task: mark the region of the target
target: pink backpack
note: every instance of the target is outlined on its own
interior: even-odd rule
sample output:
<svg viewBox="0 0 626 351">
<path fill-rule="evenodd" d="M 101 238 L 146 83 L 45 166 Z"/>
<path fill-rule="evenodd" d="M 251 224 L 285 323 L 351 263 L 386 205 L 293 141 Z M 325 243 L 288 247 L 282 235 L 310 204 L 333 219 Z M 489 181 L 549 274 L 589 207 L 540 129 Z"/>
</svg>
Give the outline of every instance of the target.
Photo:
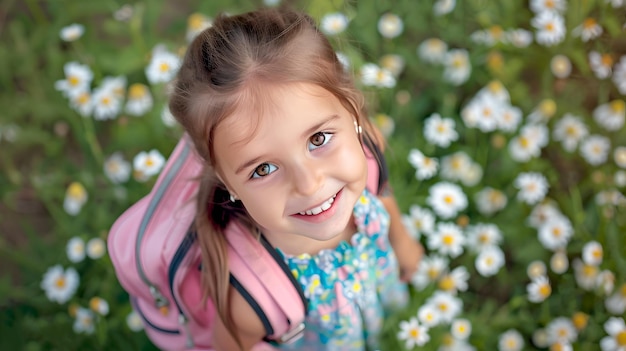
<svg viewBox="0 0 626 351">
<path fill-rule="evenodd" d="M 186 134 L 176 146 L 150 193 L 125 211 L 112 226 L 108 238 L 108 249 L 118 278 L 122 286 L 129 294 L 133 308 L 142 318 L 147 336 L 156 346 L 164 350 L 212 350 L 211 329 L 216 311 L 211 301 L 202 304 L 201 273 L 201 256 L 199 247 L 195 244 L 196 234 L 190 228 L 195 216 L 195 196 L 198 185 L 196 178 L 202 168 L 202 162 L 195 152 Z M 250 304 L 266 328 L 266 342 L 261 342 L 254 347 L 254 351 L 273 350 L 272 343 L 287 343 L 297 339 L 304 331 L 304 321 L 307 311 L 307 303 L 301 288 L 276 250 L 263 237 L 259 241 L 234 220 L 226 227 L 230 276 L 230 282 Z M 368 157 L 368 188 L 376 194 L 386 177 L 386 170 L 382 156 L 376 147 L 367 142 L 366 153 Z M 377 153 L 379 162 L 371 155 L 370 148 Z"/>
</svg>

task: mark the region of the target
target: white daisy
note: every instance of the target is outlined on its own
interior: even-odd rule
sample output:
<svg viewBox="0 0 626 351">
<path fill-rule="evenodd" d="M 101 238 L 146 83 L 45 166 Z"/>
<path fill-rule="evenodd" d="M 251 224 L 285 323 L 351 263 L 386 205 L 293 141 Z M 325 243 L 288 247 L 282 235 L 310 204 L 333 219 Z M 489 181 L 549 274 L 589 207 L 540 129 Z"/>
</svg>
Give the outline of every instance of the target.
<svg viewBox="0 0 626 351">
<path fill-rule="evenodd" d="M 519 162 L 528 162 L 531 158 L 535 158 L 539 156 L 541 152 L 541 147 L 537 138 L 534 138 L 532 134 L 528 132 L 528 129 L 523 128 L 519 135 L 514 137 L 509 141 L 508 150 L 511 157 L 514 161 Z"/>
<path fill-rule="evenodd" d="M 434 231 L 435 225 L 435 218 L 432 212 L 425 208 L 421 207 L 417 205 L 411 205 L 409 209 L 410 218 L 413 226 L 419 234 L 430 235 Z"/>
<path fill-rule="evenodd" d="M 623 55 L 615 65 L 613 74 L 612 79 L 615 85 L 618 90 L 622 95 L 626 95 L 626 55 Z"/>
<path fill-rule="evenodd" d="M 145 70 L 146 76 L 150 84 L 167 83 L 176 75 L 181 63 L 181 59 L 176 55 L 168 51 L 161 46 L 157 46 L 152 52 L 151 60 Z"/>
<path fill-rule="evenodd" d="M 397 78 L 402 72 L 405 66 L 405 62 L 404 58 L 400 55 L 394 54 L 386 54 L 381 57 L 379 61 L 381 67 L 388 70 Z"/>
<path fill-rule="evenodd" d="M 536 279 L 547 274 L 547 270 L 546 266 L 544 262 L 539 260 L 535 260 L 531 262 L 530 262 L 527 267 L 526 272 L 529 278 L 532 280 Z"/>
<path fill-rule="evenodd" d="M 135 171 L 146 177 L 150 177 L 159 173 L 161 169 L 165 163 L 165 158 L 160 154 L 158 150 L 154 149 L 148 152 L 143 151 L 136 155 L 133 161 L 133 167 Z"/>
<path fill-rule="evenodd" d="M 566 29 L 563 17 L 556 12 L 548 11 L 544 11 L 539 13 L 531 19 L 531 25 L 536 29 L 535 36 L 537 43 L 546 46 L 552 46 L 561 42 L 564 38 L 566 33 Z"/>
<path fill-rule="evenodd" d="M 418 268 L 411 280 L 412 285 L 417 289 L 421 291 L 432 282 L 436 281 L 444 273 L 448 266 L 449 260 L 443 256 L 435 255 L 431 255 L 423 257 Z"/>
<path fill-rule="evenodd" d="M 470 76 L 472 67 L 470 63 L 468 52 L 464 49 L 452 49 L 446 53 L 443 61 L 444 65 L 444 79 L 454 85 L 460 85 L 466 82 Z"/>
<path fill-rule="evenodd" d="M 569 260 L 566 253 L 565 249 L 557 249 L 553 254 L 550 259 L 550 267 L 553 272 L 558 274 L 562 274 L 566 272 L 569 267 Z"/>
<path fill-rule="evenodd" d="M 499 114 L 497 117 L 497 128 L 505 132 L 511 132 L 515 131 L 518 127 L 522 119 L 523 114 L 521 109 L 515 106 L 508 104 L 501 104 Z"/>
<path fill-rule="evenodd" d="M 417 346 L 422 346 L 427 343 L 430 339 L 428 332 L 428 328 L 420 324 L 416 317 L 412 317 L 407 321 L 400 321 L 399 326 L 400 330 L 397 335 L 398 339 L 405 342 L 406 349 L 411 349 Z"/>
<path fill-rule="evenodd" d="M 104 172 L 108 179 L 115 184 L 126 182 L 129 178 L 131 173 L 131 164 L 125 160 L 121 152 L 116 152 L 110 156 L 105 160 L 104 167 Z"/>
<path fill-rule="evenodd" d="M 342 13 L 337 12 L 335 13 L 330 13 L 323 16 L 320 22 L 320 27 L 323 32 L 328 35 L 334 35 L 338 34 L 342 32 L 347 28 L 349 21 L 346 15 Z"/>
<path fill-rule="evenodd" d="M 575 327 L 573 323 L 570 318 L 564 317 L 557 317 L 548 323 L 545 328 L 547 333 L 548 339 L 549 344 L 560 342 L 573 343 L 577 338 L 577 332 Z"/>
<path fill-rule="evenodd" d="M 530 8 L 534 13 L 551 12 L 564 13 L 567 7 L 566 0 L 530 0 Z"/>
<path fill-rule="evenodd" d="M 424 128 L 423 132 L 426 140 L 435 145 L 446 148 L 454 141 L 458 140 L 458 134 L 455 128 L 455 123 L 453 119 L 441 117 L 438 113 L 434 113 L 424 120 Z"/>
<path fill-rule="evenodd" d="M 550 296 L 552 292 L 552 288 L 548 279 L 546 276 L 538 276 L 540 277 L 533 278 L 530 283 L 526 286 L 528 296 L 528 300 L 535 303 L 540 303 L 546 300 Z"/>
<path fill-rule="evenodd" d="M 583 22 L 583 23 L 579 25 L 572 30 L 572 34 L 578 37 L 579 35 L 584 43 L 590 40 L 594 39 L 598 37 L 603 33 L 603 29 L 594 18 L 588 17 Z"/>
<path fill-rule="evenodd" d="M 126 323 L 130 330 L 134 332 L 138 332 L 144 329 L 144 327 L 142 319 L 138 313 L 133 310 L 127 315 L 126 319 Z"/>
<path fill-rule="evenodd" d="M 626 283 L 623 283 L 616 291 L 605 300 L 605 307 L 608 312 L 614 315 L 620 315 L 626 313 Z"/>
<path fill-rule="evenodd" d="M 361 82 L 366 86 L 374 86 L 382 88 L 393 88 L 396 84 L 396 80 L 392 73 L 389 70 L 382 68 L 375 64 L 371 63 L 365 63 L 361 68 L 360 74 L 361 76 Z"/>
<path fill-rule="evenodd" d="M 398 36 L 403 32 L 404 26 L 402 19 L 398 16 L 394 14 L 390 13 L 386 13 L 381 16 L 378 22 L 378 30 L 381 35 L 386 38 L 392 39 Z"/>
<path fill-rule="evenodd" d="M 489 187 L 486 187 L 476 193 L 474 198 L 475 204 L 477 208 L 480 213 L 486 216 L 490 216 L 506 207 L 508 201 L 506 195 L 500 190 Z"/>
<path fill-rule="evenodd" d="M 437 309 L 440 315 L 440 322 L 448 324 L 452 322 L 462 311 L 463 304 L 461 299 L 449 293 L 441 291 L 435 291 L 425 302 Z"/>
<path fill-rule="evenodd" d="M 496 110 L 501 105 L 496 101 L 491 94 L 478 94 L 461 109 L 461 118 L 467 128 L 475 128 L 480 125 L 482 131 L 487 132 L 495 130 L 497 126 L 497 121 L 496 116 L 500 115 Z"/>
<path fill-rule="evenodd" d="M 170 108 L 166 105 L 162 108 L 161 115 L 161 119 L 164 125 L 171 128 L 177 125 L 177 121 L 176 119 L 169 109 Z"/>
<path fill-rule="evenodd" d="M 569 113 L 566 113 L 563 117 L 556 122 L 553 131 L 553 137 L 555 141 L 560 141 L 564 149 L 569 152 L 573 152 L 577 147 L 579 142 L 585 138 L 589 133 L 587 127 L 580 117 Z"/>
<path fill-rule="evenodd" d="M 187 22 L 186 34 L 185 36 L 188 43 L 192 42 L 195 37 L 203 31 L 208 28 L 212 27 L 212 20 L 208 17 L 200 13 L 195 12 L 188 17 Z"/>
<path fill-rule="evenodd" d="M 438 282 L 438 288 L 443 291 L 449 292 L 455 294 L 460 291 L 466 291 L 468 287 L 468 281 L 470 277 L 469 273 L 464 266 L 458 266 L 448 273 L 441 276 Z"/>
<path fill-rule="evenodd" d="M 600 346 L 603 351 L 624 351 L 626 348 L 626 324 L 624 321 L 623 317 L 610 317 L 604 324 L 604 329 L 608 335 L 604 337 L 600 340 Z"/>
<path fill-rule="evenodd" d="M 76 311 L 75 322 L 74 320 L 73 329 L 76 334 L 82 333 L 89 334 L 93 334 L 95 330 L 95 317 L 94 313 L 90 310 L 82 307 L 79 307 Z"/>
<path fill-rule="evenodd" d="M 440 319 L 440 313 L 438 309 L 433 306 L 429 304 L 422 304 L 418 309 L 417 313 L 417 317 L 421 324 L 429 328 L 435 327 L 439 323 Z"/>
<path fill-rule="evenodd" d="M 113 18 L 118 21 L 121 22 L 128 22 L 133 16 L 135 12 L 134 8 L 133 6 L 129 4 L 125 4 L 118 9 L 113 13 Z"/>
<path fill-rule="evenodd" d="M 538 232 L 538 239 L 545 248 L 550 250 L 555 251 L 566 247 L 574 233 L 571 221 L 565 216 L 556 216 L 549 220 L 539 227 Z"/>
<path fill-rule="evenodd" d="M 575 259 L 572 264 L 574 270 L 574 274 L 576 282 L 578 286 L 587 291 L 591 291 L 595 288 L 599 272 L 599 268 L 593 265 L 589 265 L 585 263 L 579 259 Z"/>
<path fill-rule="evenodd" d="M 616 131 L 622 128 L 624 124 L 626 117 L 626 103 L 622 100 L 613 100 L 613 101 L 599 105 L 594 109 L 592 114 L 595 121 L 601 126 L 607 130 L 612 131 Z"/>
<path fill-rule="evenodd" d="M 532 43 L 533 39 L 532 32 L 524 29 L 518 28 L 520 29 L 514 29 L 510 30 L 505 33 L 506 40 L 514 46 L 518 48 L 526 48 Z"/>
<path fill-rule="evenodd" d="M 437 215 L 444 219 L 451 218 L 457 215 L 458 212 L 464 210 L 467 206 L 467 198 L 465 194 L 459 186 L 455 184 L 447 182 L 440 182 L 430 187 L 428 196 L 426 200 L 427 204 L 432 208 Z"/>
<path fill-rule="evenodd" d="M 603 270 L 598 274 L 596 286 L 607 296 L 612 293 L 615 287 L 615 275 L 612 271 L 608 270 Z"/>
<path fill-rule="evenodd" d="M 446 332 L 441 339 L 439 349 L 438 347 L 437 351 L 475 351 L 476 349 L 475 347 L 468 343 L 468 341 L 463 339 L 459 339 L 455 338 L 452 334 Z"/>
<path fill-rule="evenodd" d="M 446 255 L 452 258 L 456 258 L 463 253 L 463 247 L 465 243 L 465 238 L 460 227 L 453 223 L 439 223 L 436 229 L 432 234 L 428 236 L 427 241 L 428 248 L 433 251 L 437 251 L 440 255 Z"/>
<path fill-rule="evenodd" d="M 528 225 L 533 228 L 538 229 L 544 224 L 548 221 L 554 218 L 562 215 L 560 210 L 555 203 L 551 202 L 544 202 L 534 206 L 532 211 L 528 218 Z"/>
<path fill-rule="evenodd" d="M 109 305 L 107 301 L 99 297 L 94 297 L 90 299 L 89 304 L 90 309 L 100 315 L 105 316 L 109 313 Z"/>
<path fill-rule="evenodd" d="M 603 247 L 599 242 L 595 241 L 591 241 L 586 243 L 583 247 L 582 252 L 582 256 L 583 262 L 589 265 L 593 265 L 597 266 L 601 264 L 603 259 Z"/>
<path fill-rule="evenodd" d="M 66 212 L 67 213 L 73 216 L 77 215 L 87 201 L 88 197 L 87 191 L 81 183 L 77 182 L 72 182 L 67 188 L 64 200 L 63 207 Z"/>
<path fill-rule="evenodd" d="M 70 107 L 76 111 L 83 117 L 87 117 L 92 114 L 94 105 L 93 105 L 91 97 L 91 93 L 86 90 L 76 94 L 69 97 L 70 103 Z"/>
<path fill-rule="evenodd" d="M 115 97 L 119 99 L 123 99 L 126 91 L 127 80 L 125 76 L 107 76 L 101 81 L 100 87 L 104 90 L 109 90 Z"/>
<path fill-rule="evenodd" d="M 615 162 L 618 167 L 622 168 L 626 168 L 626 147 L 624 146 L 619 146 L 614 149 L 613 156 Z"/>
<path fill-rule="evenodd" d="M 85 244 L 83 239 L 79 237 L 72 237 L 68 242 L 66 246 L 66 253 L 69 260 L 73 263 L 77 263 L 83 261 L 85 257 Z"/>
<path fill-rule="evenodd" d="M 433 11 L 436 16 L 440 16 L 445 15 L 453 11 L 456 5 L 456 0 L 438 0 L 434 3 L 433 7 Z"/>
<path fill-rule="evenodd" d="M 517 330 L 513 329 L 510 329 L 503 333 L 499 336 L 498 345 L 498 351 L 521 351 L 524 346 L 524 340 L 521 334 Z"/>
<path fill-rule="evenodd" d="M 74 23 L 61 29 L 60 34 L 61 39 L 67 42 L 75 41 L 76 40 L 80 38 L 84 33 L 85 28 L 82 24 L 78 24 Z"/>
<path fill-rule="evenodd" d="M 98 259 L 102 257 L 103 257 L 106 252 L 106 245 L 103 239 L 99 238 L 92 238 L 87 242 L 86 251 L 88 257 L 92 259 Z"/>
<path fill-rule="evenodd" d="M 580 152 L 582 156 L 590 165 L 597 166 L 602 164 L 607 161 L 610 150 L 610 141 L 607 137 L 600 135 L 589 135 L 581 144 L 580 148 Z"/>
<path fill-rule="evenodd" d="M 94 90 L 92 95 L 93 113 L 94 119 L 99 120 L 107 120 L 116 118 L 122 107 L 122 99 L 116 94 L 115 90 L 104 84 Z"/>
<path fill-rule="evenodd" d="M 71 62 L 65 63 L 64 67 L 65 79 L 56 81 L 55 86 L 56 89 L 64 93 L 65 96 L 70 98 L 90 90 L 90 85 L 93 78 L 93 73 L 88 65 L 82 65 L 77 62 Z"/>
<path fill-rule="evenodd" d="M 56 265 L 49 268 L 44 275 L 41 283 L 41 287 L 45 292 L 48 299 L 55 302 L 62 304 L 70 300 L 77 290 L 79 283 L 79 278 L 78 274 L 74 268 L 70 267 L 65 270 L 61 265 Z"/>
<path fill-rule="evenodd" d="M 443 179 L 455 181 L 462 179 L 465 173 L 469 172 L 469 170 L 473 162 L 473 161 L 464 151 L 458 151 L 450 155 L 446 156 L 441 159 L 441 175 Z"/>
<path fill-rule="evenodd" d="M 153 99 L 148 87 L 146 85 L 139 83 L 134 83 L 129 87 L 128 92 L 128 96 L 125 108 L 125 111 L 129 114 L 135 116 L 140 116 L 145 114 L 152 108 L 153 104 Z"/>
<path fill-rule="evenodd" d="M 534 124 L 543 123 L 547 123 L 550 118 L 555 114 L 557 106 L 553 99 L 543 99 L 531 112 L 528 116 L 527 119 L 529 123 Z"/>
<path fill-rule="evenodd" d="M 466 186 L 470 187 L 474 186 L 479 183 L 482 178 L 483 174 L 483 169 L 479 164 L 475 162 L 471 162 L 466 172 L 461 174 L 460 181 Z"/>
<path fill-rule="evenodd" d="M 626 187 L 626 171 L 621 170 L 617 170 L 613 176 L 613 180 L 616 186 L 620 188 Z M 626 160 L 624 160 L 623 164 L 621 161 L 623 156 L 621 156 L 621 155 L 626 154 L 626 149 L 623 148 L 625 147 L 618 147 L 620 148 L 620 162 L 618 165 L 619 167 L 626 168 Z M 617 154 L 617 147 L 614 153 L 614 157 L 615 158 L 617 158 L 615 154 L 616 152 Z M 618 160 L 616 159 L 616 164 Z M 624 152 L 621 151 L 624 150 Z"/>
<path fill-rule="evenodd" d="M 550 67 L 551 71 L 555 77 L 563 79 L 568 77 L 572 70 L 572 66 L 571 62 L 567 56 L 563 55 L 555 55 L 550 62 Z"/>
<path fill-rule="evenodd" d="M 532 205 L 542 201 L 548 191 L 549 185 L 547 179 L 542 174 L 535 172 L 523 172 L 518 175 L 514 181 L 514 185 L 519 191 L 517 195 L 518 200 L 526 203 Z"/>
<path fill-rule="evenodd" d="M 451 333 L 454 338 L 461 340 L 467 340 L 471 334 L 472 326 L 470 321 L 466 319 L 455 319 L 451 325 Z"/>
<path fill-rule="evenodd" d="M 600 206 L 610 205 L 615 206 L 620 206 L 626 204 L 626 197 L 619 191 L 615 189 L 610 189 L 608 190 L 604 190 L 597 193 L 595 199 L 596 204 Z"/>
<path fill-rule="evenodd" d="M 492 276 L 498 273 L 503 266 L 505 262 L 505 258 L 504 254 L 501 249 L 497 246 L 491 246 L 483 249 L 478 255 L 475 260 L 475 267 L 477 271 L 481 276 L 486 277 Z"/>
<path fill-rule="evenodd" d="M 609 3 L 611 4 L 613 8 L 618 8 L 623 6 L 626 2 L 623 0 L 605 0 L 605 3 Z"/>
<path fill-rule="evenodd" d="M 440 39 L 436 38 L 430 38 L 425 40 L 418 46 L 417 53 L 420 58 L 426 62 L 435 64 L 436 63 L 443 63 L 443 61 L 447 52 L 448 48 L 447 44 Z"/>
<path fill-rule="evenodd" d="M 612 55 L 607 53 L 601 54 L 596 51 L 590 51 L 588 55 L 589 64 L 591 69 L 594 73 L 596 77 L 600 79 L 604 79 L 610 77 L 612 72 L 612 68 L 614 61 Z"/>
<path fill-rule="evenodd" d="M 475 253 L 479 253 L 488 247 L 494 246 L 498 246 L 502 240 L 502 234 L 499 228 L 495 224 L 487 223 L 478 223 L 468 227 L 467 231 L 468 239 L 468 245 Z"/>
</svg>

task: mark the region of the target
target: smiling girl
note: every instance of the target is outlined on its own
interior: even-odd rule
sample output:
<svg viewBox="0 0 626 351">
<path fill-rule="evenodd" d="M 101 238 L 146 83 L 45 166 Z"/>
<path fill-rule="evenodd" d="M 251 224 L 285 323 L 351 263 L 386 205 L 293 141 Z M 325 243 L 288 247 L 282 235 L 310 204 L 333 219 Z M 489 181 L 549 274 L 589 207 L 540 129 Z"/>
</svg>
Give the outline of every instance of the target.
<svg viewBox="0 0 626 351">
<path fill-rule="evenodd" d="M 192 139 L 205 164 L 197 201 L 198 213 L 195 223 L 203 255 L 203 278 L 207 296 L 215 303 L 219 317 L 213 330 L 214 347 L 219 350 L 250 350 L 266 337 L 263 324 L 245 298 L 228 283 L 228 266 L 225 248 L 229 222 L 237 221 L 245 225 L 255 237 L 264 236 L 284 261 L 302 288 L 309 306 L 303 337 L 293 343 L 274 345 L 280 349 L 307 350 L 363 350 L 376 348 L 385 313 L 405 305 L 408 297 L 405 283 L 417 268 L 423 249 L 402 227 L 398 207 L 387 185 L 383 184 L 377 189 L 368 189 L 368 158 L 380 156 L 383 142 L 366 117 L 363 99 L 326 39 L 307 15 L 285 10 L 261 10 L 236 16 L 218 17 L 212 27 L 199 34 L 189 47 L 171 93 L 170 109 Z"/>
</svg>

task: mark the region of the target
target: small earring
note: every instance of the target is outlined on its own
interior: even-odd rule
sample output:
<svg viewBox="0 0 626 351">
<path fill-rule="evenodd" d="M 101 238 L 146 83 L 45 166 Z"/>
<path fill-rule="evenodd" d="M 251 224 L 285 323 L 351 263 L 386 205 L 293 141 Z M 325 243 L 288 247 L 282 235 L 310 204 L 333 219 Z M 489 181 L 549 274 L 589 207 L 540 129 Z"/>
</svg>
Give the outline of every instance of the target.
<svg viewBox="0 0 626 351">
<path fill-rule="evenodd" d="M 237 199 L 234 195 L 230 194 L 230 201 L 232 202 L 236 202 L 237 200 Z"/>
<path fill-rule="evenodd" d="M 354 120 L 355 130 L 358 135 L 360 135 L 362 132 L 362 128 L 358 123 L 356 120 Z"/>
</svg>

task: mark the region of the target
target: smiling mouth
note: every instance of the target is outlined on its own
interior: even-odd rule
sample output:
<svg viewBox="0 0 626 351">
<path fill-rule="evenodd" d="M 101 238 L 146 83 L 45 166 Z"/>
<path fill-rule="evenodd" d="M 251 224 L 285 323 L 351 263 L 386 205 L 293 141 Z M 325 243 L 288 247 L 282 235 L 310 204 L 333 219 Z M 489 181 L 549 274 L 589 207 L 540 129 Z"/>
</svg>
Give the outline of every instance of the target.
<svg viewBox="0 0 626 351">
<path fill-rule="evenodd" d="M 303 212 L 299 212 L 300 215 L 307 216 L 312 216 L 317 215 L 331 208 L 337 196 L 337 194 L 334 195 L 319 206 L 315 207 Z"/>
</svg>

